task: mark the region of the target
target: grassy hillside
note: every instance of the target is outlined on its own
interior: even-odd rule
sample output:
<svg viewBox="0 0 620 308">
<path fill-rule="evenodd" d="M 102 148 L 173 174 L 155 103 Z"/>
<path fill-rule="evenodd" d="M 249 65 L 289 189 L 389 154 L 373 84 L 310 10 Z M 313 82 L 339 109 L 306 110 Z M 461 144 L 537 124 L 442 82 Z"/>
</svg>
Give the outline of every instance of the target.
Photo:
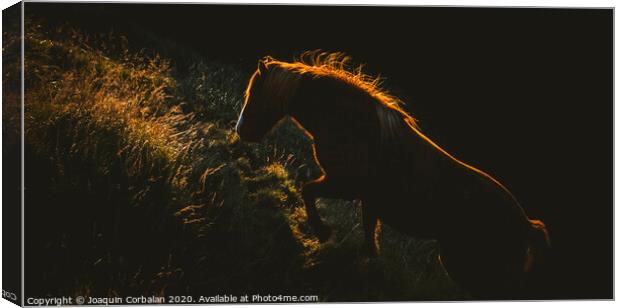
<svg viewBox="0 0 620 308">
<path fill-rule="evenodd" d="M 407 238 L 383 226 L 381 256 L 371 261 L 363 255 L 359 203 L 320 199 L 319 212 L 334 229 L 334 240 L 321 245 L 309 231 L 299 193 L 302 183 L 319 175 L 319 169 L 309 160 L 310 142 L 290 123 L 284 123 L 262 144 L 242 143 L 232 129 L 241 106 L 248 74 L 223 63 L 214 62 L 185 48 L 146 32 L 140 34 L 149 49 L 134 48 L 128 38 L 113 34 L 86 33 L 71 26 L 48 28 L 39 22 L 28 21 L 26 33 L 26 244 L 26 296 L 96 295 L 100 296 L 254 294 L 318 295 L 321 301 L 456 299 L 468 297 L 455 287 L 438 264 L 435 242 Z M 17 66 L 6 63 L 20 51 L 17 36 L 8 34 L 3 47 L 4 81 L 17 72 Z M 18 89 L 4 87 L 4 117 L 18 116 Z M 17 140 L 5 139 L 5 147 L 17 146 Z M 4 131 L 15 132 L 18 128 L 5 123 Z"/>
</svg>

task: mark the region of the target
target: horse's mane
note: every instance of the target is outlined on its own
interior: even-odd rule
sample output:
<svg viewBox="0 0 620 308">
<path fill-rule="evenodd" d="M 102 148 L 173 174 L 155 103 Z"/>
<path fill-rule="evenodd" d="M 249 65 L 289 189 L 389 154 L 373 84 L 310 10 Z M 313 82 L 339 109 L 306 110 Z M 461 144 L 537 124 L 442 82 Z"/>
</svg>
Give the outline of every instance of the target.
<svg viewBox="0 0 620 308">
<path fill-rule="evenodd" d="M 301 75 L 308 74 L 314 77 L 326 77 L 331 78 L 357 88 L 367 93 L 376 100 L 379 104 L 386 108 L 378 108 L 378 114 L 381 125 L 392 134 L 396 129 L 396 121 L 393 120 L 395 116 L 402 118 L 406 123 L 413 128 L 418 129 L 415 119 L 405 111 L 402 107 L 403 102 L 381 87 L 383 79 L 379 76 L 375 77 L 368 75 L 363 72 L 363 65 L 359 65 L 355 66 L 351 65 L 351 57 L 341 52 L 329 53 L 316 50 L 302 53 L 299 57 L 292 62 L 285 62 L 274 59 L 270 57 L 265 57 L 262 61 L 269 69 L 276 78 L 281 79 L 282 70 L 272 70 L 272 66 L 278 68 Z"/>
<path fill-rule="evenodd" d="M 362 72 L 363 65 L 356 66 L 351 69 L 350 62 L 351 58 L 342 52 L 329 53 L 316 50 L 302 53 L 300 57 L 293 62 L 280 61 L 268 56 L 261 61 L 269 70 L 267 81 L 271 87 L 278 87 L 275 94 L 281 103 L 291 96 L 299 84 L 300 75 L 309 74 L 316 77 L 329 77 L 364 91 L 373 97 L 378 104 L 376 109 L 381 131 L 381 141 L 396 140 L 405 129 L 414 129 L 420 137 L 457 163 L 482 175 L 494 182 L 507 192 L 518 205 L 517 200 L 505 186 L 488 174 L 459 160 L 443 149 L 422 133 L 417 125 L 416 120 L 401 107 L 403 102 L 399 99 L 391 95 L 385 90 L 381 88 L 381 78 L 368 75 Z M 293 72 L 298 74 L 291 74 L 287 72 Z"/>
</svg>

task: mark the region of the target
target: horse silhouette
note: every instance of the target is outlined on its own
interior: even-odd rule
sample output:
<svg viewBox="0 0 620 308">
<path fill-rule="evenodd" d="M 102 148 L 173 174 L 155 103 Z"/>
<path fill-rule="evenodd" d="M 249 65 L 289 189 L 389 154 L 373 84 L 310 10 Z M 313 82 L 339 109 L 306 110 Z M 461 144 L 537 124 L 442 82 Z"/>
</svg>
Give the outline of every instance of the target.
<svg viewBox="0 0 620 308">
<path fill-rule="evenodd" d="M 308 222 L 320 240 L 325 241 L 330 237 L 331 229 L 321 220 L 314 202 L 318 197 L 361 200 L 363 225 L 365 230 L 365 249 L 371 256 L 378 255 L 377 230 L 380 222 L 411 236 L 437 239 L 440 249 L 440 262 L 452 279 L 476 298 L 493 299 L 520 298 L 529 270 L 540 260 L 549 241 L 545 226 L 541 221 L 529 219 L 513 195 L 498 181 L 486 173 L 459 160 L 441 148 L 419 130 L 415 119 L 402 110 L 401 101 L 379 88 L 379 79 L 362 74 L 361 67 L 354 70 L 347 70 L 349 58 L 341 53 L 323 53 L 317 51 L 304 53 L 299 61 L 285 62 L 267 57 L 259 61 L 258 68 L 250 79 L 245 95 L 245 102 L 235 129 L 242 140 L 258 142 L 283 118 L 290 118 L 314 140 L 314 158 L 325 174 L 304 186 L 302 191 Z"/>
</svg>

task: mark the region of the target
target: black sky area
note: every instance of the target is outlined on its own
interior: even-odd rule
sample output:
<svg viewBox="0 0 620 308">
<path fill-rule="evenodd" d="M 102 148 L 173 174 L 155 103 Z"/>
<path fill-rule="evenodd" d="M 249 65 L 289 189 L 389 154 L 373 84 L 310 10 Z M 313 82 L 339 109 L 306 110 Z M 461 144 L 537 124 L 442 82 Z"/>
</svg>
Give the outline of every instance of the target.
<svg viewBox="0 0 620 308">
<path fill-rule="evenodd" d="M 128 4 L 58 4 L 26 3 L 26 13 L 51 22 L 66 22 L 94 31 L 127 31 L 139 27 L 181 43 L 204 55 L 239 67 L 249 74 L 262 56 L 270 55 L 283 60 L 290 60 L 304 50 L 346 51 L 358 63 L 366 64 L 367 72 L 386 77 L 385 86 L 407 103 L 407 108 L 418 120 L 423 132 L 457 157 L 494 175 L 513 192 L 531 217 L 543 219 L 549 227 L 553 247 L 543 293 L 548 298 L 613 298 L 613 9 L 442 8 L 420 7 L 182 5 Z"/>
</svg>

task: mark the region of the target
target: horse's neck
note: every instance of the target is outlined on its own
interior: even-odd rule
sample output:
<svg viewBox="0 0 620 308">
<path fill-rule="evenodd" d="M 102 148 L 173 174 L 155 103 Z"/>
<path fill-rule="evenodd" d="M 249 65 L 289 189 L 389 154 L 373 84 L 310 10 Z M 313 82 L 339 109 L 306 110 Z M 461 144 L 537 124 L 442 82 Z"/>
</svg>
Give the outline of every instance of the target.
<svg viewBox="0 0 620 308">
<path fill-rule="evenodd" d="M 288 108 L 289 115 L 295 119 L 304 129 L 314 136 L 319 133 L 320 127 L 320 122 L 321 112 L 317 109 L 320 109 L 323 102 L 322 99 L 322 93 L 316 89 L 316 87 L 307 81 L 301 82 L 298 88 L 294 99 L 288 102 Z"/>
<path fill-rule="evenodd" d="M 350 130 L 362 123 L 368 122 L 369 114 L 372 110 L 368 104 L 363 98 L 359 98 L 354 89 L 350 89 L 345 86 L 335 84 L 327 80 L 310 80 L 303 81 L 300 85 L 295 100 L 291 101 L 289 107 L 289 114 L 302 126 L 315 137 L 329 137 L 326 135 L 340 133 L 344 130 Z M 365 133 L 358 129 L 357 133 Z"/>
</svg>

